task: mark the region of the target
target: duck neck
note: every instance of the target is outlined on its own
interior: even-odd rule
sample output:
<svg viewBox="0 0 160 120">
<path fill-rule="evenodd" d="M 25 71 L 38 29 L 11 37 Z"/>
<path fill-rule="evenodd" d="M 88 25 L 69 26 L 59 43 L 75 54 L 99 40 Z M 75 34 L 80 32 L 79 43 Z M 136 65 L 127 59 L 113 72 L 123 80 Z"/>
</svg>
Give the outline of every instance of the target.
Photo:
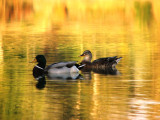
<svg viewBox="0 0 160 120">
<path fill-rule="evenodd" d="M 38 63 L 37 66 L 43 69 L 45 69 L 46 63 Z"/>
<path fill-rule="evenodd" d="M 83 61 L 87 62 L 91 62 L 92 58 L 92 55 L 86 55 L 83 60 Z"/>
</svg>

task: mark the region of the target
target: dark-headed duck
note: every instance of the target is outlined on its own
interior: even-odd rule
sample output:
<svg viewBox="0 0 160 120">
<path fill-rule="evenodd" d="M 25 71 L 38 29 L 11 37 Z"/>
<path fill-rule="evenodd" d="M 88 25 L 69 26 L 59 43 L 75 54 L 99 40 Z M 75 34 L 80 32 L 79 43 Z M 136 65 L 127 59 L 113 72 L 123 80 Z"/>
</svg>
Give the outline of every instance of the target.
<svg viewBox="0 0 160 120">
<path fill-rule="evenodd" d="M 53 74 L 51 73 L 58 73 L 56 74 L 63 73 L 74 73 L 79 72 L 80 69 L 84 66 L 83 64 L 81 65 L 77 64 L 76 61 L 62 62 L 54 63 L 50 65 L 45 68 L 46 64 L 46 60 L 44 56 L 45 55 L 37 55 L 34 60 L 33 62 L 38 62 L 37 66 L 36 64 L 35 67 L 33 69 L 33 75 L 36 74 L 49 73 Z"/>
</svg>

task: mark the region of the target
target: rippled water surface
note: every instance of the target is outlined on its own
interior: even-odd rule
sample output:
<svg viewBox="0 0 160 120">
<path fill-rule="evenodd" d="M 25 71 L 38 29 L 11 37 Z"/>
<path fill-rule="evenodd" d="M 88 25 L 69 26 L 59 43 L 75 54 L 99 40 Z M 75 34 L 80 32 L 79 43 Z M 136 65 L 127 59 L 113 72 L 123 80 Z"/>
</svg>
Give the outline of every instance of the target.
<svg viewBox="0 0 160 120">
<path fill-rule="evenodd" d="M 146 1 L 140 2 L 135 1 L 131 2 L 126 0 L 122 3 L 117 1 L 117 4 L 106 0 L 106 6 L 102 6 L 104 1 L 86 2 L 47 2 L 43 0 L 40 3 L 35 1 L 21 2 L 15 1 L 15 3 L 5 1 L 0 4 L 1 17 L 0 22 L 0 65 L 0 119 L 3 120 L 87 120 L 160 120 L 160 79 L 159 75 L 160 65 L 160 22 L 160 17 L 157 11 L 160 11 L 156 1 L 150 2 Z M 82 58 L 78 57 L 85 50 L 91 50 L 93 55 L 93 60 L 102 57 L 116 56 L 123 57 L 117 66 L 115 71 L 95 72 L 80 72 L 80 74 L 64 75 L 52 76 L 51 78 L 47 76 L 38 81 L 32 76 L 32 70 L 35 64 L 31 62 L 37 54 L 41 54 L 45 55 L 48 65 L 55 62 L 66 61 L 76 61 L 80 62 Z"/>
</svg>

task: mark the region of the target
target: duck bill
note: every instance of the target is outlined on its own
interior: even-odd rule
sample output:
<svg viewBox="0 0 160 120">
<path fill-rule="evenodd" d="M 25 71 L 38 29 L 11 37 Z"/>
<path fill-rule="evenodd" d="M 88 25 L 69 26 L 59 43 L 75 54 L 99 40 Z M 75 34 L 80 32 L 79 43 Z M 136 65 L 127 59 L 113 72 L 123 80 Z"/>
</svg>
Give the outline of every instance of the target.
<svg viewBox="0 0 160 120">
<path fill-rule="evenodd" d="M 86 55 L 83 54 L 78 57 L 84 57 Z"/>
<path fill-rule="evenodd" d="M 35 58 L 34 60 L 29 63 L 36 63 L 37 61 Z"/>
</svg>

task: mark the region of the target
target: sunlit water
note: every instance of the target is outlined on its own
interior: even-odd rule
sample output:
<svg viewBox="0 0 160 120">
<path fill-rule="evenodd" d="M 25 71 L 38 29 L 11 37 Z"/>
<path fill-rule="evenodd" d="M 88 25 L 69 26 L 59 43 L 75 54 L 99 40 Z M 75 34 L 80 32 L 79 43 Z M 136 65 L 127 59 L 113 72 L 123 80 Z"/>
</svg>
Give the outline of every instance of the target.
<svg viewBox="0 0 160 120">
<path fill-rule="evenodd" d="M 115 17 L 108 16 L 103 14 L 103 18 L 99 18 L 99 13 L 95 13 L 96 17 L 94 16 L 90 17 L 92 12 L 88 12 L 91 13 L 83 19 L 83 14 L 78 18 L 70 17 L 60 18 L 64 20 L 57 23 L 55 17 L 51 25 L 50 23 L 44 25 L 43 22 L 44 18 L 42 16 L 42 21 L 34 18 L 32 14 L 29 16 L 35 20 L 35 21 L 25 18 L 25 20 L 12 20 L 5 23 L 2 19 L 0 33 L 0 77 L 0 119 L 3 120 L 63 120 L 61 119 L 68 120 L 160 120 L 160 81 L 159 74 L 160 66 L 159 62 L 160 56 L 159 27 L 157 23 L 154 19 L 140 18 L 135 17 L 134 22 L 128 23 L 126 19 L 119 14 Z M 66 61 L 81 61 L 83 58 L 78 57 L 83 51 L 88 49 L 91 50 L 93 54 L 93 59 L 111 56 L 119 56 L 123 58 L 117 66 L 117 70 L 114 74 L 110 72 L 106 74 L 91 72 L 80 72 L 80 75 L 71 75 L 69 79 L 65 75 L 61 75 L 57 77 L 50 78 L 46 76 L 39 83 L 32 75 L 32 70 L 35 64 L 30 63 L 36 55 L 41 54 L 45 55 L 48 65 L 55 62 Z M 139 6 L 136 2 L 135 6 Z M 64 12 L 67 12 L 66 7 Z M 152 14 L 148 17 L 151 18 Z"/>
</svg>

